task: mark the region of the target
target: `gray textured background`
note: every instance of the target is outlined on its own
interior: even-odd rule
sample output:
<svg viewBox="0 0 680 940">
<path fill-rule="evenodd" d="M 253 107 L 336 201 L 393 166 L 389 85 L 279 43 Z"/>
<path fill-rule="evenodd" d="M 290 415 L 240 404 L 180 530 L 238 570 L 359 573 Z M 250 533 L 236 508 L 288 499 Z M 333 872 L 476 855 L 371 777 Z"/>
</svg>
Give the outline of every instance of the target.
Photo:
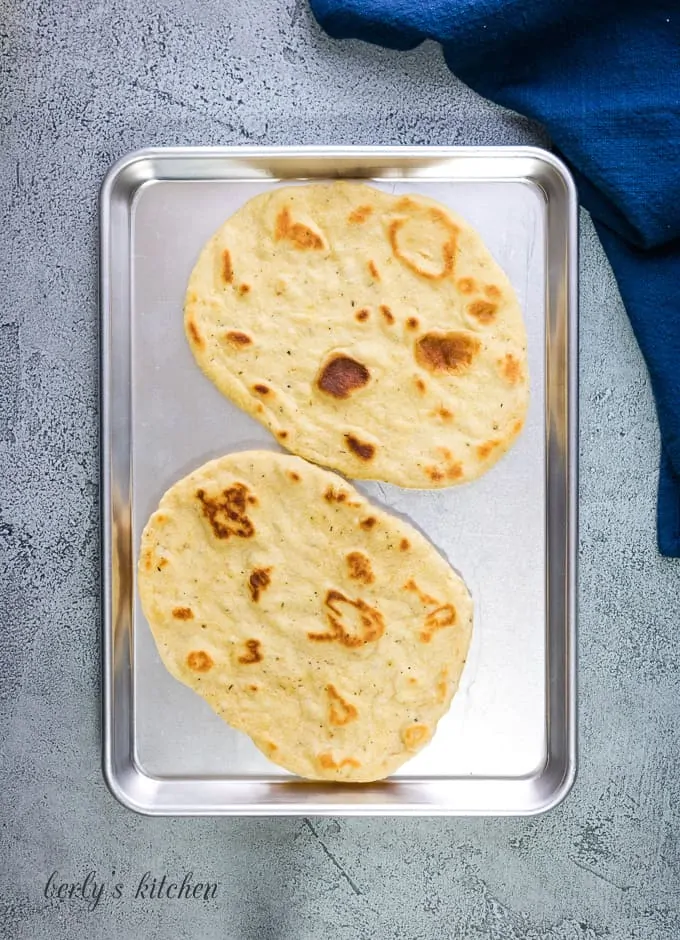
<svg viewBox="0 0 680 940">
<path fill-rule="evenodd" d="M 1 935 L 16 940 L 177 938 L 248 940 L 474 938 L 576 940 L 680 937 L 679 760 L 680 715 L 679 566 L 656 555 L 652 528 L 658 437 L 647 378 L 608 266 L 587 217 L 581 221 L 581 373 L 580 774 L 567 803 L 544 817 L 530 819 L 338 820 L 144 819 L 121 808 L 107 792 L 100 774 L 98 573 L 96 195 L 107 165 L 130 149 L 154 144 L 309 143 L 544 143 L 537 128 L 480 100 L 448 74 L 434 45 L 403 55 L 327 40 L 312 21 L 304 0 L 66 0 L 0 0 L 2 169 L 0 188 L 0 398 L 1 727 L 2 864 L 0 872 Z M 80 901 L 48 902 L 41 891 L 54 868 L 66 879 L 82 878 L 90 869 L 109 882 L 121 879 L 129 890 L 146 869 L 220 882 L 218 897 L 212 902 L 104 899 L 92 913 Z"/>
</svg>

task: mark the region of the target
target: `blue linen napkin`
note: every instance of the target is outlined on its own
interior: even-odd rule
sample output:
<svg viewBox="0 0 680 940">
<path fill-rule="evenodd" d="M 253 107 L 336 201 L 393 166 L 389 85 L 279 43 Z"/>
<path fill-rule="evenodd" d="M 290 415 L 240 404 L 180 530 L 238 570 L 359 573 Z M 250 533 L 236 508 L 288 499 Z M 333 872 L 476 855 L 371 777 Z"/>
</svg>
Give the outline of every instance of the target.
<svg viewBox="0 0 680 940">
<path fill-rule="evenodd" d="M 680 0 L 310 0 L 313 12 L 324 29 L 335 38 L 357 38 L 398 49 L 412 48 L 428 37 L 442 43 L 448 68 L 480 94 L 542 123 L 575 177 L 583 205 L 590 211 L 618 282 L 632 325 L 648 367 L 657 407 L 662 443 L 657 521 L 658 547 L 663 554 L 680 558 Z"/>
</svg>

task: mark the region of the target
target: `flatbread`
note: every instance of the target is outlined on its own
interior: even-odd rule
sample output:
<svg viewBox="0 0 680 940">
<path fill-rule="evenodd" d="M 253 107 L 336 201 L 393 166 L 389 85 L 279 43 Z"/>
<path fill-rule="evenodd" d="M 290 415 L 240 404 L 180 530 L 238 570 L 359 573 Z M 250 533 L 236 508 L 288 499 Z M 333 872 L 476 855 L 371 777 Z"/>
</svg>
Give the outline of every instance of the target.
<svg viewBox="0 0 680 940">
<path fill-rule="evenodd" d="M 185 303 L 185 332 L 199 366 L 224 394 L 264 424 L 287 450 L 355 478 L 371 478 L 417 488 L 440 487 L 471 480 L 490 468 L 509 447 L 523 427 L 528 401 L 526 338 L 521 312 L 510 283 L 471 225 L 439 204 L 420 195 L 396 196 L 359 183 L 342 182 L 279 188 L 251 199 L 220 228 L 203 249 L 189 280 Z"/>
<path fill-rule="evenodd" d="M 289 771 L 311 779 L 370 782 L 392 773 L 430 740 L 457 687 L 471 639 L 472 603 L 465 585 L 434 547 L 408 524 L 378 509 L 339 476 L 292 456 L 266 452 L 241 452 L 207 463 L 171 487 L 143 531 L 137 579 L 143 607 L 162 661 L 173 676 L 200 694 L 226 722 L 249 735 L 266 756 Z"/>
</svg>

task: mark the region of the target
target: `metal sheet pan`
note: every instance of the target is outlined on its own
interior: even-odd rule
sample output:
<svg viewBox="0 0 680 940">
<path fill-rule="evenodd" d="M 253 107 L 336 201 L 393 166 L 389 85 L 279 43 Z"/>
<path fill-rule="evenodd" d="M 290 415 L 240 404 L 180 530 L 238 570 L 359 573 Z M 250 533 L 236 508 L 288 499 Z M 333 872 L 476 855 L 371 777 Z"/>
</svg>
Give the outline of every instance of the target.
<svg viewBox="0 0 680 940">
<path fill-rule="evenodd" d="M 103 759 L 105 777 L 113 793 L 130 808 L 149 814 L 521 814 L 545 811 L 565 797 L 575 776 L 575 579 L 577 444 L 577 212 L 574 186 L 564 166 L 548 152 L 530 148 L 341 148 L 186 148 L 140 151 L 122 159 L 110 170 L 101 190 L 101 279 L 104 724 Z M 286 182 L 358 177 L 393 192 L 419 191 L 448 205 L 473 223 L 512 281 L 524 311 L 528 334 L 532 393 L 527 425 L 515 448 L 479 482 L 430 493 L 371 483 L 360 486 L 375 501 L 412 519 L 446 555 L 467 581 L 475 601 L 474 640 L 459 692 L 430 745 L 386 782 L 357 786 L 302 782 L 268 762 L 246 737 L 225 725 L 198 696 L 172 679 L 161 664 L 137 599 L 135 568 L 141 529 L 163 492 L 179 477 L 213 456 L 248 447 L 279 449 L 267 431 L 221 396 L 195 365 L 183 335 L 182 306 L 186 283 L 200 247 L 222 222 L 251 196 Z"/>
</svg>

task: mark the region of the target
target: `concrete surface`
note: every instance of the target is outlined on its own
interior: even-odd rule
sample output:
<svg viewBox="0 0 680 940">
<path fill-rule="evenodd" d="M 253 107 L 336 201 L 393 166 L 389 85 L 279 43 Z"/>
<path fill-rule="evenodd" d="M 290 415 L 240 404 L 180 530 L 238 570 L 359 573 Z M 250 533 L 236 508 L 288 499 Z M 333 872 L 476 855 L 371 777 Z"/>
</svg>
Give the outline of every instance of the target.
<svg viewBox="0 0 680 940">
<path fill-rule="evenodd" d="M 98 573 L 96 195 L 107 165 L 130 149 L 152 144 L 347 142 L 378 143 L 542 143 L 538 129 L 483 102 L 450 77 L 433 45 L 402 55 L 327 40 L 312 22 L 304 0 L 65 0 L 0 0 L 2 169 L 1 199 L 0 418 L 2 684 L 0 934 L 13 940 L 178 938 L 248 940 L 490 938 L 576 940 L 679 937 L 680 653 L 678 602 L 680 567 L 655 553 L 653 523 L 657 433 L 648 382 L 608 266 L 587 218 L 582 231 L 580 775 L 565 805 L 541 818 L 448 820 L 144 819 L 125 810 L 108 794 L 100 774 Z M 210 901 L 134 899 L 136 884 L 146 870 L 218 884 L 217 896 Z M 45 884 L 54 870 L 64 882 L 81 880 L 91 871 L 108 886 L 99 904 L 45 898 Z"/>
</svg>

